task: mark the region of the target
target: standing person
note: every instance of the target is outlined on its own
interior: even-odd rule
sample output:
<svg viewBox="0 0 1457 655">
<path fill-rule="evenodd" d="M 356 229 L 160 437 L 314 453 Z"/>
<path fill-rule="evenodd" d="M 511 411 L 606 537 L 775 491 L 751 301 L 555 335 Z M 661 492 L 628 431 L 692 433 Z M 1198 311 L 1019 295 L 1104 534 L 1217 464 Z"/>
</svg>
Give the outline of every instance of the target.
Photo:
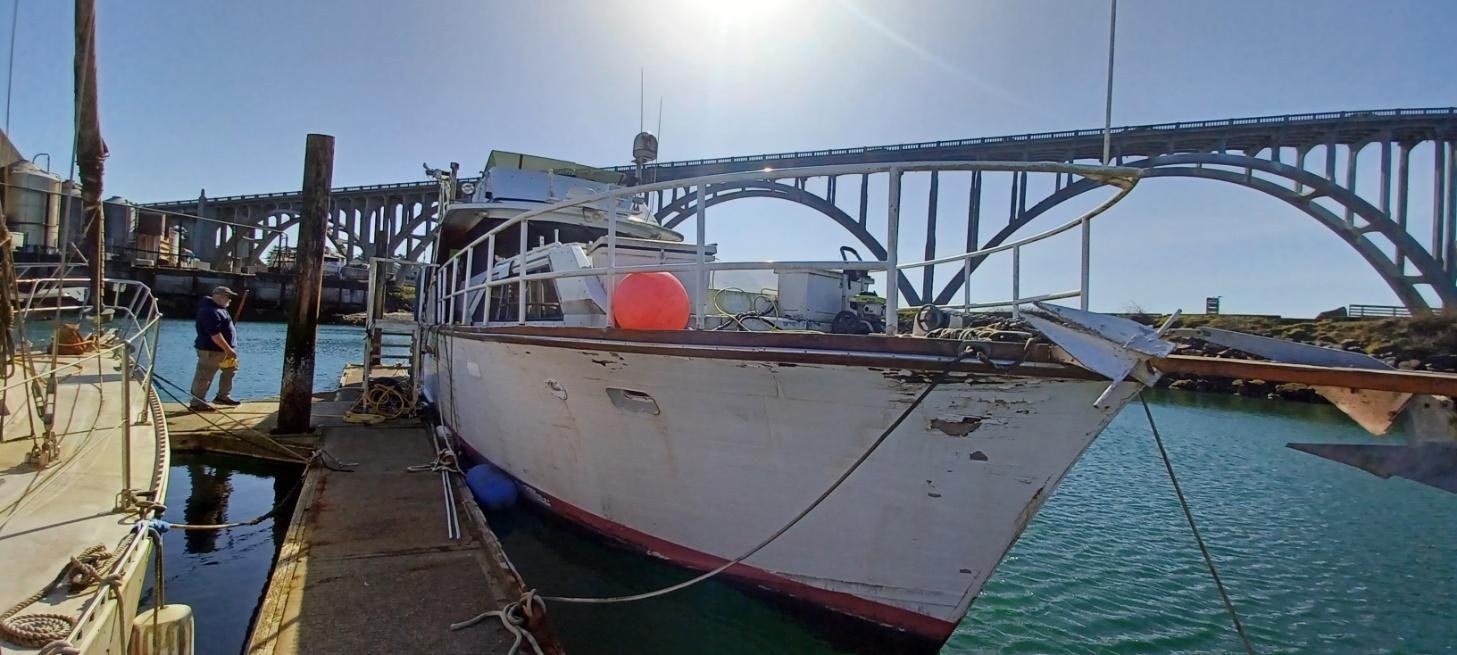
<svg viewBox="0 0 1457 655">
<path fill-rule="evenodd" d="M 236 369 L 236 335 L 234 323 L 227 309 L 233 299 L 238 295 L 225 285 L 214 288 L 210 296 L 201 299 L 196 317 L 196 346 L 198 362 L 191 390 L 190 409 L 194 411 L 214 411 L 213 407 L 204 401 L 215 374 L 221 369 L 217 395 L 212 399 L 215 404 L 234 406 L 241 404 L 231 397 L 232 384 Z M 233 359 L 231 367 L 221 367 L 227 359 Z"/>
</svg>

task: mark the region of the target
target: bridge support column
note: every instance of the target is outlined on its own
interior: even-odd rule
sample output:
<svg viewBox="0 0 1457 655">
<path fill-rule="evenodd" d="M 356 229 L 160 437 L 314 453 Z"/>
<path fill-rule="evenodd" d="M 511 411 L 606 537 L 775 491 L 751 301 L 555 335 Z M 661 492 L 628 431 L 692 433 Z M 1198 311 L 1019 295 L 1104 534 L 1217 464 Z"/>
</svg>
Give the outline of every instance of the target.
<svg viewBox="0 0 1457 655">
<path fill-rule="evenodd" d="M 939 173 L 933 170 L 930 174 L 930 185 L 928 199 L 924 259 L 929 260 L 934 259 L 936 255 L 936 229 L 939 188 Z M 927 266 L 923 268 L 921 298 L 928 302 L 933 302 L 934 287 L 934 266 Z"/>
<path fill-rule="evenodd" d="M 1457 262 L 1457 140 L 1447 141 L 1448 157 L 1447 155 L 1446 206 L 1447 233 L 1448 243 L 1448 262 Z M 1457 272 L 1454 272 L 1453 278 L 1457 281 Z M 1439 142 L 1438 146 L 1439 150 L 1441 146 Z"/>
<path fill-rule="evenodd" d="M 1445 206 L 1446 154 L 1441 142 L 1436 142 L 1434 149 L 1433 213 L 1431 252 L 1438 264 L 1450 273 L 1452 269 L 1452 264 L 1447 258 L 1448 250 L 1447 239 L 1450 234 L 1450 229 L 1447 225 Z"/>
<path fill-rule="evenodd" d="M 1411 149 L 1411 144 L 1405 143 L 1398 143 L 1398 179 L 1396 189 L 1396 221 L 1401 231 L 1405 232 L 1407 227 L 1409 188 L 1409 168 Z M 1406 258 L 1405 254 L 1399 247 L 1396 251 L 1395 261 L 1398 271 L 1404 274 Z"/>
</svg>

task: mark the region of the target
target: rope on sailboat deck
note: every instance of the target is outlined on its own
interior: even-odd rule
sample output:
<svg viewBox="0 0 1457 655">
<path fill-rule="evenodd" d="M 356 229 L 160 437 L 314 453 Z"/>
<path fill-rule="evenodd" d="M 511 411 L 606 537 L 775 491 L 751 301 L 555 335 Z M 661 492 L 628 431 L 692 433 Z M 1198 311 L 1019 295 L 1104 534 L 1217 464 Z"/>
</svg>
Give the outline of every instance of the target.
<svg viewBox="0 0 1457 655">
<path fill-rule="evenodd" d="M 1253 655 L 1255 652 L 1216 568 L 1211 555 L 1199 530 L 1177 478 L 1148 404 L 1141 391 L 1139 398 L 1161 457 L 1176 495 L 1201 554 L 1246 653 Z"/>
<path fill-rule="evenodd" d="M 138 532 L 133 529 L 123 538 L 115 551 L 111 551 L 101 544 L 91 546 L 69 560 L 53 580 L 40 590 L 0 615 L 0 632 L 6 640 L 26 647 L 39 648 L 67 639 L 76 626 L 79 618 L 59 613 L 38 613 L 16 616 L 23 610 L 44 598 L 65 583 L 73 593 L 99 583 L 116 591 L 122 582 L 118 574 L 107 572 L 121 553 L 125 552 Z"/>
<path fill-rule="evenodd" d="M 545 601 L 579 604 L 610 604 L 640 601 L 667 595 L 687 588 L 714 577 L 754 555 L 775 541 L 803 519 L 833 494 L 890 436 L 924 401 L 930 394 L 944 382 L 951 369 L 966 358 L 980 355 L 974 348 L 963 347 L 956 356 L 947 362 L 925 388 L 846 470 L 837 477 L 817 498 L 780 528 L 746 552 L 716 568 L 680 583 L 638 594 L 612 597 L 543 596 L 532 590 L 527 591 L 519 601 L 507 605 L 503 610 L 485 612 L 471 619 L 451 625 L 452 630 L 472 625 L 487 617 L 515 610 L 525 612 L 525 619 L 534 619 L 537 612 L 545 613 Z M 502 615 L 503 624 L 511 617 Z"/>
</svg>

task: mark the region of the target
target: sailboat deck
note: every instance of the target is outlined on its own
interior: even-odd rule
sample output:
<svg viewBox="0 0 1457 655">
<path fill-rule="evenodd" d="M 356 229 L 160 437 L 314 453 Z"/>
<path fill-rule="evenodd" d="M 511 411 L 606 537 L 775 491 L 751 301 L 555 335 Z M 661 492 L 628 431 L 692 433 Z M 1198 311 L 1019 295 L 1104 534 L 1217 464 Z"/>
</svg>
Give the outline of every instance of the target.
<svg viewBox="0 0 1457 655">
<path fill-rule="evenodd" d="M 166 464 L 165 429 L 148 422 L 122 426 L 124 396 L 121 363 L 114 350 L 107 354 L 59 358 L 55 402 L 55 432 L 60 440 L 60 458 L 49 466 L 40 469 L 26 459 L 33 445 L 30 425 L 42 426 L 22 387 L 10 388 L 5 395 L 4 433 L 0 433 L 0 555 L 7 581 L 0 589 L 0 611 L 7 609 L 50 584 L 72 558 L 91 546 L 102 545 L 113 553 L 133 529 L 136 515 L 117 511 L 117 498 L 123 487 L 123 439 L 131 440 L 130 485 L 136 489 L 154 489 L 163 483 Z M 90 599 L 98 597 L 98 586 L 73 596 L 57 590 L 19 614 L 50 612 L 79 616 Z M 127 415 L 133 423 L 147 408 L 148 397 L 139 381 L 132 379 Z M 143 542 L 119 565 L 124 576 L 135 576 L 148 550 Z M 49 371 L 49 356 L 37 356 L 36 365 Z M 23 375 L 19 366 L 7 386 Z M 18 645 L 2 641 L 10 653 Z M 90 620 L 102 618 L 94 611 Z"/>
</svg>

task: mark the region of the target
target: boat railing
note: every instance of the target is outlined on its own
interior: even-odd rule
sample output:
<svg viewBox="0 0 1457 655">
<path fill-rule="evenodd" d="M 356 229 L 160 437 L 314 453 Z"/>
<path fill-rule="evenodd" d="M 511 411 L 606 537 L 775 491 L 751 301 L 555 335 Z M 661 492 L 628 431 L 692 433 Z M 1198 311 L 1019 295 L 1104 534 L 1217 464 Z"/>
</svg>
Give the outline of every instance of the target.
<svg viewBox="0 0 1457 655">
<path fill-rule="evenodd" d="M 111 300 L 102 304 L 102 313 L 111 312 L 111 317 L 107 322 L 115 325 L 118 320 L 123 321 L 118 328 L 119 337 L 116 342 L 85 352 L 86 356 L 65 362 L 58 361 L 42 370 L 28 369 L 21 379 L 8 380 L 2 391 L 9 391 L 66 370 L 83 366 L 93 357 L 116 355 L 126 357 L 129 364 L 126 374 L 136 373 L 142 378 L 144 390 L 150 386 L 155 362 L 161 315 L 156 298 L 145 284 L 133 280 L 105 279 L 103 284 Z M 36 299 L 45 299 L 35 293 L 24 294 L 17 309 L 16 344 L 23 344 L 30 335 L 25 328 L 28 317 L 46 316 L 44 322 L 53 322 L 58 313 L 77 311 L 79 319 L 94 318 L 94 306 L 68 307 L 36 306 Z M 18 280 L 22 282 L 44 283 L 47 288 L 57 290 L 93 284 L 90 277 L 32 278 Z M 55 352 L 53 347 L 52 352 L 30 352 L 32 358 L 46 357 Z"/>
<path fill-rule="evenodd" d="M 446 324 L 470 322 L 469 295 L 484 292 L 488 308 L 495 288 L 516 284 L 517 324 L 528 322 L 526 285 L 529 281 L 592 276 L 606 279 L 604 313 L 612 326 L 614 291 L 621 276 L 638 272 L 691 273 L 694 281 L 698 327 L 703 328 L 708 312 L 708 273 L 720 271 L 764 270 L 778 272 L 806 270 L 855 270 L 886 273 L 886 334 L 895 335 L 901 295 L 898 282 L 903 271 L 959 262 L 967 280 L 973 267 L 990 255 L 1010 251 L 1012 264 L 1011 295 L 1006 301 L 971 303 L 969 281 L 961 303 L 937 305 L 944 308 L 976 309 L 1010 306 L 1015 315 L 1023 303 L 1078 297 L 1083 308 L 1087 307 L 1089 272 L 1090 221 L 1127 196 L 1142 174 L 1136 168 L 1045 162 L 930 162 L 825 166 L 721 174 L 614 189 L 549 204 L 512 216 L 463 246 L 430 274 L 436 320 Z M 802 178 L 876 174 L 887 173 L 886 256 L 883 260 L 851 261 L 707 261 L 706 203 L 710 186 L 752 181 L 797 180 Z M 977 172 L 1044 173 L 1083 177 L 1118 189 L 1113 195 L 1069 222 L 1023 239 L 940 258 L 904 263 L 898 261 L 902 177 L 909 172 Z M 693 262 L 619 266 L 616 261 L 619 223 L 623 221 L 618 200 L 671 189 L 686 189 L 697 195 L 693 204 L 697 258 Z M 601 215 L 606 229 L 606 267 L 528 273 L 526 265 L 516 266 L 504 276 L 494 279 L 496 243 L 508 229 L 517 228 L 517 257 L 524 263 L 530 222 L 573 207 Z M 1027 296 L 1021 295 L 1021 258 L 1023 247 L 1081 227 L 1080 281 L 1077 290 Z M 485 280 L 472 282 L 477 248 L 484 245 Z"/>
</svg>

